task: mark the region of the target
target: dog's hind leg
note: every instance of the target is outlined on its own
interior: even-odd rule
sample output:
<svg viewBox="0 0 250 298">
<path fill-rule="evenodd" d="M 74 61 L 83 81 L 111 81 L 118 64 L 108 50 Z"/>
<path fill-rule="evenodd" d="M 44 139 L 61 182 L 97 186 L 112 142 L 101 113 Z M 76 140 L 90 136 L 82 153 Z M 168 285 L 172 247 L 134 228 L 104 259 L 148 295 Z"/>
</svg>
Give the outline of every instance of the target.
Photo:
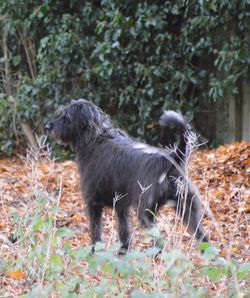
<svg viewBox="0 0 250 298">
<path fill-rule="evenodd" d="M 198 241 L 207 242 L 208 242 L 208 239 L 204 232 L 203 227 L 201 222 L 202 218 L 203 215 L 201 211 L 202 211 L 201 203 L 200 203 L 198 195 L 193 192 L 189 190 L 185 198 L 179 198 L 177 205 L 175 208 L 179 217 L 183 219 L 184 224 L 187 225 L 188 229 L 190 233 L 195 235 L 195 237 Z"/>
<path fill-rule="evenodd" d="M 131 238 L 130 233 L 130 218 L 129 209 L 125 209 L 127 208 L 121 210 L 119 209 L 116 210 L 117 215 L 119 224 L 118 225 L 118 229 L 119 237 L 121 244 L 121 246 L 119 250 L 119 255 L 127 254 L 125 253 L 127 252 L 130 242 Z"/>
<path fill-rule="evenodd" d="M 147 228 L 148 229 L 153 228 L 151 227 L 155 226 L 155 212 L 154 208 L 147 208 L 143 210 L 140 210 L 138 216 L 139 221 L 143 227 Z"/>
<path fill-rule="evenodd" d="M 168 192 L 166 196 L 173 207 L 175 211 L 178 216 L 183 222 L 187 227 L 189 232 L 199 241 L 208 242 L 208 239 L 203 229 L 202 222 L 201 224 L 203 214 L 202 211 L 203 209 L 200 200 L 198 192 L 189 184 L 185 182 L 181 179 L 170 178 L 168 186 Z"/>
<path fill-rule="evenodd" d="M 150 207 L 146 207 L 145 204 L 138 208 L 138 218 L 142 226 L 146 228 L 148 231 L 148 235 L 153 238 L 154 242 L 154 246 L 158 248 L 157 256 L 163 250 L 164 246 L 164 240 L 158 227 L 156 223 L 157 204 L 151 204 Z"/>
</svg>

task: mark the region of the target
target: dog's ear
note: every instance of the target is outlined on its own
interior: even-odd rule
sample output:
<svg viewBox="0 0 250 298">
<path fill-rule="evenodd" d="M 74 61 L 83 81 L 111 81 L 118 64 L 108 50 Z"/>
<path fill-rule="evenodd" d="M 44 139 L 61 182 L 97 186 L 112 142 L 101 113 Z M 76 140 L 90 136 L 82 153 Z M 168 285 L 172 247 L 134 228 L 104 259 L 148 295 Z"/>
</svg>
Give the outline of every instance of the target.
<svg viewBox="0 0 250 298">
<path fill-rule="evenodd" d="M 91 122 L 95 121 L 95 114 L 94 110 L 88 105 L 84 104 L 80 106 L 80 110 L 82 115 L 88 122 Z"/>
<path fill-rule="evenodd" d="M 97 106 L 93 103 L 83 99 L 79 99 L 81 100 L 76 100 L 71 102 L 71 104 L 76 105 L 80 112 L 81 117 L 84 123 L 83 124 L 84 128 L 88 130 L 90 134 L 94 135 L 92 136 L 97 136 L 98 134 L 107 132 L 112 126 L 112 123 L 108 115 L 103 112 L 102 109 Z"/>
<path fill-rule="evenodd" d="M 81 106 L 81 112 L 83 116 L 88 122 L 91 126 L 91 124 L 99 127 L 101 124 L 100 117 L 100 113 L 97 107 L 93 104 L 89 102 L 83 102 Z"/>
<path fill-rule="evenodd" d="M 88 143 L 93 139 L 94 139 L 103 131 L 101 122 L 101 118 L 100 113 L 97 107 L 92 103 L 84 100 L 85 101 L 78 101 L 76 105 L 80 113 L 80 124 L 82 127 L 82 131 L 86 132 L 84 134 L 85 142 Z"/>
</svg>

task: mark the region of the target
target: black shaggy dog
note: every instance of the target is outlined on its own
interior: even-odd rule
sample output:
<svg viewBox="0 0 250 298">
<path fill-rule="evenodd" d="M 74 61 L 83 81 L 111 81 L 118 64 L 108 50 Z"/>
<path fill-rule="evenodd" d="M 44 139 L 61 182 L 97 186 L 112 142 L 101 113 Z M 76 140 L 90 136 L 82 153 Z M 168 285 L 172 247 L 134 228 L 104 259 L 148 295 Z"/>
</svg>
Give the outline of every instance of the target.
<svg viewBox="0 0 250 298">
<path fill-rule="evenodd" d="M 101 240 L 101 223 L 102 211 L 105 206 L 114 207 L 119 221 L 119 236 L 121 243 L 120 254 L 125 253 L 129 247 L 130 239 L 130 230 L 129 215 L 131 205 L 136 209 L 138 218 L 141 224 L 147 228 L 151 228 L 155 222 L 155 215 L 158 209 L 169 201 L 173 203 L 175 210 L 188 227 L 190 232 L 200 241 L 207 241 L 201 225 L 202 212 L 198 196 L 192 185 L 188 182 L 185 198 L 180 196 L 178 184 L 182 181 L 188 181 L 184 172 L 184 164 L 186 152 L 186 135 L 190 128 L 181 115 L 172 111 L 165 112 L 160 119 L 159 123 L 162 129 L 162 137 L 171 136 L 173 131 L 178 134 L 178 144 L 175 151 L 167 154 L 165 151 L 134 140 L 125 133 L 113 126 L 109 117 L 99 107 L 88 101 L 80 99 L 72 102 L 59 110 L 59 117 L 55 120 L 48 123 L 45 127 L 51 137 L 63 144 L 69 144 L 74 151 L 76 151 L 80 173 L 83 196 L 87 207 L 90 222 L 92 245 Z"/>
</svg>

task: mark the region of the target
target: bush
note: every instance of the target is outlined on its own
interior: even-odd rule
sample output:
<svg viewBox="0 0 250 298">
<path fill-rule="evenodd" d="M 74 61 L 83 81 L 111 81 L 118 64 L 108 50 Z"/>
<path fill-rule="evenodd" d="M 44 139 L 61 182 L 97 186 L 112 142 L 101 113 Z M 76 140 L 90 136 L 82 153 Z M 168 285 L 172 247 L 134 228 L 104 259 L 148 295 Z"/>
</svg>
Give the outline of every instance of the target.
<svg viewBox="0 0 250 298">
<path fill-rule="evenodd" d="M 249 28 L 247 21 L 247 9 L 249 5 L 247 1 L 151 1 L 131 1 L 119 2 L 111 0 L 95 1 L 46 1 L 45 3 L 35 0 L 23 1 L 12 0 L 0 2 L 0 28 L 2 35 L 2 44 L 0 48 L 1 86 L 0 96 L 1 126 L 0 131 L 1 149 L 10 154 L 12 146 L 23 141 L 19 123 L 28 121 L 40 135 L 43 130 L 43 125 L 49 119 L 56 108 L 74 98 L 84 97 L 92 100 L 113 116 L 119 125 L 134 135 L 155 142 L 155 122 L 163 108 L 182 109 L 191 119 L 201 103 L 209 98 L 215 101 L 223 97 L 226 92 L 237 92 L 237 82 L 247 75 L 248 67 L 250 62 L 247 47 Z"/>
</svg>

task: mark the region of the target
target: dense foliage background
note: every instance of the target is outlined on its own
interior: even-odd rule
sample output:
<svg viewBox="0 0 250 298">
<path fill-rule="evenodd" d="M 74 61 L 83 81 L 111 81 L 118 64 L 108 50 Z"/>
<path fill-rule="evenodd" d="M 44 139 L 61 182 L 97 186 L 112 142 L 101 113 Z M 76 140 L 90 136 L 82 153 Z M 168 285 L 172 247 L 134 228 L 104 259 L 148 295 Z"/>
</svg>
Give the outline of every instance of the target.
<svg viewBox="0 0 250 298">
<path fill-rule="evenodd" d="M 10 154 L 13 146 L 22 143 L 23 139 L 20 123 L 27 123 L 40 135 L 43 131 L 43 126 L 52 116 L 56 108 L 74 98 L 86 98 L 100 105 L 123 128 L 127 130 L 133 135 L 155 141 L 155 123 L 163 108 L 179 108 L 191 118 L 196 118 L 196 113 L 210 101 L 217 101 L 224 97 L 225 93 L 238 93 L 237 84 L 242 78 L 249 76 L 249 38 L 250 34 L 249 23 L 250 0 L 226 0 L 196 1 L 190 0 L 168 1 L 135 1 L 95 0 L 89 1 L 65 0 L 0 0 L 0 30 L 1 34 L 0 57 L 0 149 Z"/>
</svg>

